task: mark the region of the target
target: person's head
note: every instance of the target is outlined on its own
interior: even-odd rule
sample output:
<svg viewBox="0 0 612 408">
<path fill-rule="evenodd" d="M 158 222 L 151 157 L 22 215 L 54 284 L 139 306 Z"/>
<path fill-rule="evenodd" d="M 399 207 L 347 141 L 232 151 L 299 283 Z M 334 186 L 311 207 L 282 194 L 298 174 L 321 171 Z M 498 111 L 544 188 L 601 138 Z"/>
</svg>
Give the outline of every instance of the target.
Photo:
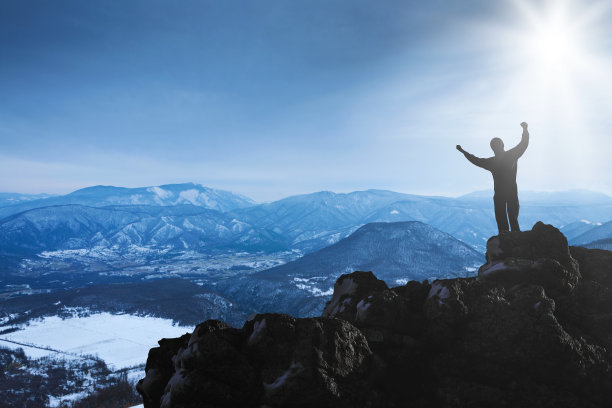
<svg viewBox="0 0 612 408">
<path fill-rule="evenodd" d="M 491 140 L 490 144 L 491 148 L 495 154 L 496 155 L 497 155 L 504 152 L 504 144 L 502 140 L 502 139 L 496 137 Z"/>
</svg>

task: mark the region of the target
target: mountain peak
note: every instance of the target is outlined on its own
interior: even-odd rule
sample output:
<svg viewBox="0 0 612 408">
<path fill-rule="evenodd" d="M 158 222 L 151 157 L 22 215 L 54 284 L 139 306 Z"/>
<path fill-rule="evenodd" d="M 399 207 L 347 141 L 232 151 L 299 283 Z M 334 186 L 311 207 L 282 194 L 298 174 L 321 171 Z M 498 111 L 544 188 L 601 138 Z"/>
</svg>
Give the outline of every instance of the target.
<svg viewBox="0 0 612 408">
<path fill-rule="evenodd" d="M 477 266 L 482 260 L 482 255 L 467 245 L 447 234 L 419 221 L 406 221 L 404 222 L 380 222 L 363 225 L 347 237 L 341 239 L 337 242 L 289 263 L 254 274 L 263 278 L 276 280 L 288 277 L 296 277 L 300 279 L 315 278 L 318 289 L 326 290 L 334 282 L 327 279 L 334 279 L 347 270 L 373 270 L 389 284 L 410 279 L 422 280 L 435 276 L 465 276 L 467 272 L 466 267 Z M 318 287 L 327 284 L 327 287 Z"/>
<path fill-rule="evenodd" d="M 252 206 L 256 203 L 250 198 L 224 190 L 215 189 L 191 182 L 186 183 L 134 188 L 99 185 L 83 188 L 63 196 L 54 197 L 36 202 L 28 202 L 24 209 L 54 205 L 77 204 L 98 207 L 113 205 L 144 205 L 167 206 L 188 204 L 224 212 Z"/>
</svg>

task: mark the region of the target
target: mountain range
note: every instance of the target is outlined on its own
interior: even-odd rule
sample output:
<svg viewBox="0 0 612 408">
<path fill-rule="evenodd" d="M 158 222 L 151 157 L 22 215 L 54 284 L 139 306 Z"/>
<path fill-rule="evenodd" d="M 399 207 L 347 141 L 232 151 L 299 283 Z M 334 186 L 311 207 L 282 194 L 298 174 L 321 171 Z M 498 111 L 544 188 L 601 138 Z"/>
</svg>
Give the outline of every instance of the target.
<svg viewBox="0 0 612 408">
<path fill-rule="evenodd" d="M 320 315 L 340 274 L 356 270 L 372 270 L 391 287 L 411 281 L 423 281 L 423 287 L 435 287 L 424 280 L 474 276 L 475 266 L 482 262 L 486 242 L 496 231 L 490 192 L 478 192 L 455 198 L 413 195 L 381 190 L 370 190 L 341 194 L 325 191 L 259 204 L 238 194 L 189 183 L 132 189 L 104 186 L 86 188 L 64 196 L 30 196 L 4 195 L 9 201 L 0 201 L 0 330 L 13 330 L 11 324 L 24 324 L 37 317 L 59 315 L 74 307 L 87 313 L 108 312 L 158 316 L 189 324 L 206 319 L 221 319 L 239 328 L 251 313 L 282 312 L 303 318 Z M 584 242 L 588 248 L 609 246 L 612 215 L 612 198 L 598 193 L 573 191 L 554 193 L 526 193 L 522 195 L 520 225 L 526 230 L 538 219 L 559 226 L 571 242 Z"/>
<path fill-rule="evenodd" d="M 0 219 L 29 209 L 61 205 L 75 204 L 94 207 L 101 207 L 115 205 L 141 205 L 160 206 L 193 205 L 223 212 L 251 206 L 255 204 L 253 200 L 244 196 L 223 190 L 214 189 L 193 183 L 183 183 L 148 187 L 130 188 L 107 186 L 93 186 L 77 190 L 67 195 L 46 197 L 35 199 L 35 195 L 28 200 L 22 200 L 13 205 L 0 207 Z"/>
<path fill-rule="evenodd" d="M 580 245 L 583 246 L 593 242 L 612 238 L 612 221 L 610 221 L 599 225 L 595 225 L 591 228 L 585 231 L 579 235 L 571 239 L 571 242 L 576 245 Z"/>
<path fill-rule="evenodd" d="M 284 249 L 283 238 L 272 232 L 261 229 L 256 230 L 249 225 L 221 212 L 192 205 L 162 206 L 130 205 L 95 207 L 73 204 L 67 204 L 31 209 L 8 217 L 0 222 L 0 248 L 6 253 L 36 253 L 44 251 L 63 249 L 75 249 L 99 247 L 123 247 L 133 245 L 159 247 L 168 247 L 206 251 L 217 249 L 259 250 L 276 251 Z"/>
<path fill-rule="evenodd" d="M 224 249 L 255 251 L 275 251 L 293 249 L 308 253 L 326 247 L 349 235 L 362 225 L 374 222 L 420 221 L 439 229 L 483 252 L 488 238 L 496 233 L 491 192 L 477 192 L 456 198 L 412 195 L 382 190 L 358 191 L 344 194 L 326 191 L 290 197 L 269 203 L 258 204 L 244 196 L 191 183 L 135 188 L 98 186 L 81 189 L 67 195 L 28 199 L 0 208 L 0 247 L 3 252 L 36 252 L 52 250 L 135 245 L 204 251 Z M 562 228 L 572 242 L 581 244 L 612 237 L 609 226 L 599 225 L 612 220 L 612 198 L 603 194 L 586 191 L 569 191 L 552 193 L 522 192 L 520 221 L 523 226 L 529 226 L 540 220 Z"/>
<path fill-rule="evenodd" d="M 53 196 L 46 194 L 30 194 L 8 193 L 0 193 L 0 208 L 3 207 L 10 206 L 21 203 L 31 201 L 39 200 L 48 198 Z"/>
<path fill-rule="evenodd" d="M 445 277 L 455 277 L 472 276 L 484 259 L 483 255 L 450 235 L 417 221 L 388 223 L 372 223 L 364 225 L 347 237 L 334 244 L 282 265 L 256 273 L 235 276 L 228 279 L 215 281 L 207 290 L 217 292 L 241 305 L 242 309 L 251 312 L 281 312 L 303 317 L 318 315 L 331 294 L 334 282 L 341 274 L 356 270 L 373 271 L 390 285 L 402 284 L 411 280 L 420 281 Z"/>
</svg>

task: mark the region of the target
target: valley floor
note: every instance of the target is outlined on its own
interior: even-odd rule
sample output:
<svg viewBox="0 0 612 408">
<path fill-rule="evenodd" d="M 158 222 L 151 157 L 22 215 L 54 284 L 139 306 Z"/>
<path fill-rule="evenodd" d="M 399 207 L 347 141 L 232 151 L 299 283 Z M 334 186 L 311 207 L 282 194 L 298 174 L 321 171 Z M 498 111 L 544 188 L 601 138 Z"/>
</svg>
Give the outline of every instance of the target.
<svg viewBox="0 0 612 408">
<path fill-rule="evenodd" d="M 156 338 L 179 336 L 192 330 L 192 327 L 178 326 L 168 319 L 121 314 L 99 313 L 87 315 L 84 310 L 75 310 L 72 317 L 63 319 L 57 316 L 31 320 L 27 323 L 14 326 L 3 326 L 4 334 L 0 335 L 0 346 L 4 349 L 7 356 L 5 380 L 11 379 L 15 383 L 22 375 L 49 377 L 49 368 L 56 371 L 60 368 L 65 371 L 60 377 L 66 383 L 56 387 L 49 387 L 49 391 L 56 393 L 48 395 L 47 406 L 58 406 L 61 402 L 81 397 L 92 391 L 95 384 L 102 383 L 110 377 L 125 373 L 129 381 L 136 381 L 144 376 L 144 365 L 149 349 L 156 346 Z M 16 384 L 11 384 L 12 391 L 17 389 Z"/>
</svg>

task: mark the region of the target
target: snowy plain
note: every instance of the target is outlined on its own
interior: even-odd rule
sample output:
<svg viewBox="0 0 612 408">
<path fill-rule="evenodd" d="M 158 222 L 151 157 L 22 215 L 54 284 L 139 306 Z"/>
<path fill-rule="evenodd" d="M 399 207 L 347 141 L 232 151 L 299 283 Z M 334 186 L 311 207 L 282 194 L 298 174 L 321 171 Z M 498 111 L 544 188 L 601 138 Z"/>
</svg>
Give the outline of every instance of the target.
<svg viewBox="0 0 612 408">
<path fill-rule="evenodd" d="M 189 327 L 175 325 L 172 320 L 154 317 L 137 316 L 125 314 L 112 314 L 104 312 L 83 317 L 76 316 L 65 319 L 55 316 L 32 320 L 25 325 L 17 326 L 21 329 L 11 333 L 0 335 L 0 345 L 12 349 L 22 348 L 28 357 L 35 358 L 50 356 L 67 359 L 72 358 L 79 358 L 84 355 L 94 355 L 105 361 L 110 369 L 114 370 L 141 365 L 146 362 L 149 349 L 157 346 L 157 340 L 166 337 L 178 337 L 194 329 Z"/>
</svg>

